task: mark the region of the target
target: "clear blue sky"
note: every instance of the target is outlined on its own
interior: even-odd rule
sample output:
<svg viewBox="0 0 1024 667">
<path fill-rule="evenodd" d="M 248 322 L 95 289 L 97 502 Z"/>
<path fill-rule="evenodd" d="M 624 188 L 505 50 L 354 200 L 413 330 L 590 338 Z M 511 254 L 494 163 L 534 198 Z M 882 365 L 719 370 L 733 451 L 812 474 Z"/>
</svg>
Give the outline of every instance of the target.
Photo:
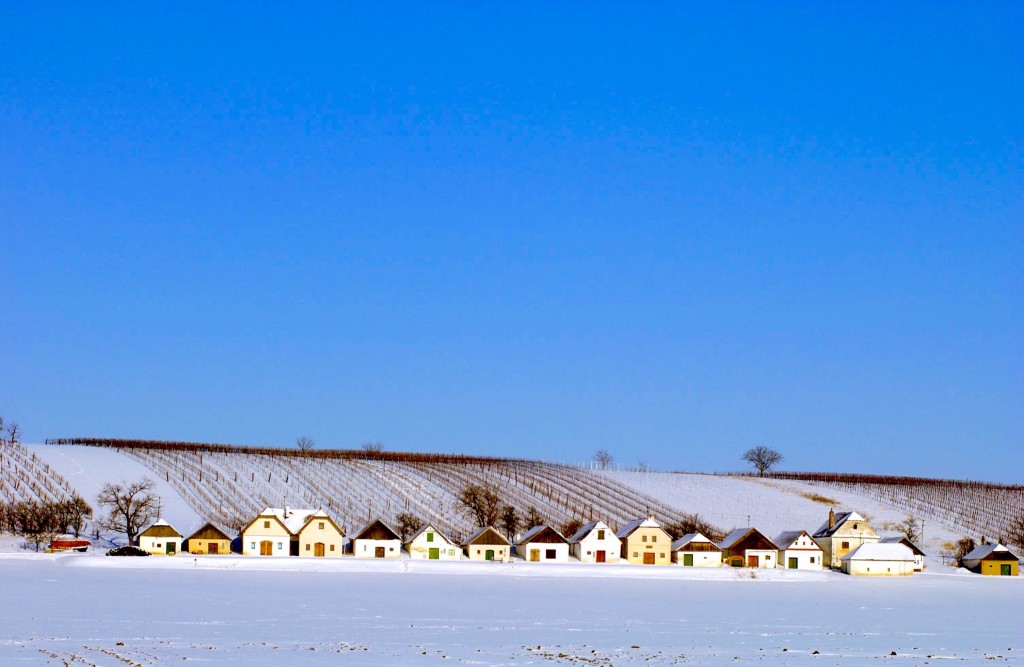
<svg viewBox="0 0 1024 667">
<path fill-rule="evenodd" d="M 302 433 L 335 448 L 380 439 L 387 448 L 583 460 L 603 446 L 623 463 L 689 470 L 739 470 L 742 450 L 763 443 L 783 451 L 787 470 L 837 470 L 1024 481 L 1024 14 L 1019 3 L 930 3 L 716 7 L 585 4 L 326 5 L 124 6 L 5 4 L 0 13 L 0 414 L 20 421 L 28 438 L 87 435 L 289 445 Z"/>
</svg>

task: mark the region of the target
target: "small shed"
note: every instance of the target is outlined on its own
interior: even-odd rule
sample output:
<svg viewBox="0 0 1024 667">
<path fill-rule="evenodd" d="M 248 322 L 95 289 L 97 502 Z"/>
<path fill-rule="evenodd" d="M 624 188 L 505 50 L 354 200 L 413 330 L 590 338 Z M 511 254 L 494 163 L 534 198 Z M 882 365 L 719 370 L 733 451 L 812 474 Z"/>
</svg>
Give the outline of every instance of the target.
<svg viewBox="0 0 1024 667">
<path fill-rule="evenodd" d="M 401 556 L 402 541 L 400 535 L 378 517 L 356 533 L 351 541 L 353 555 L 359 558 L 397 558 Z"/>
<path fill-rule="evenodd" d="M 183 536 L 164 520 L 159 519 L 137 536 L 137 547 L 156 555 L 174 555 L 181 551 Z"/>
<path fill-rule="evenodd" d="M 511 543 L 493 527 L 487 526 L 478 529 L 463 541 L 461 545 L 470 560 L 491 561 L 507 561 L 510 557 Z"/>
<path fill-rule="evenodd" d="M 49 551 L 54 553 L 72 551 L 84 553 L 93 545 L 89 540 L 67 536 L 55 539 L 50 543 Z"/>
<path fill-rule="evenodd" d="M 608 525 L 601 521 L 594 521 L 583 525 L 575 534 L 568 538 L 570 549 L 570 554 L 584 563 L 616 563 L 620 561 L 621 542 Z"/>
<path fill-rule="evenodd" d="M 639 519 L 626 523 L 616 534 L 622 543 L 621 552 L 622 558 L 631 564 L 658 565 L 670 565 L 672 540 L 670 535 L 663 529 L 653 515 L 645 519 Z"/>
<path fill-rule="evenodd" d="M 231 537 L 224 531 L 212 523 L 208 522 L 186 539 L 184 547 L 189 553 L 199 555 L 222 555 L 231 553 Z"/>
<path fill-rule="evenodd" d="M 926 554 L 917 545 L 912 542 L 904 535 L 882 537 L 879 543 L 891 543 L 902 544 L 910 549 L 914 553 L 915 559 L 915 571 L 922 572 L 925 568 L 925 560 Z"/>
<path fill-rule="evenodd" d="M 516 545 L 516 552 L 528 562 L 550 562 L 565 563 L 569 561 L 569 544 L 567 539 L 551 526 L 540 525 L 532 528 L 521 536 Z"/>
<path fill-rule="evenodd" d="M 962 562 L 964 567 L 972 571 L 983 575 L 1006 576 L 1019 576 L 1019 557 L 1002 544 L 988 544 L 977 547 L 963 557 Z"/>
<path fill-rule="evenodd" d="M 862 544 L 841 558 L 841 570 L 847 574 L 859 576 L 903 576 L 912 575 L 915 570 L 915 560 L 913 552 L 903 544 L 874 542 Z"/>
<path fill-rule="evenodd" d="M 800 530 L 781 532 L 773 541 L 779 549 L 778 556 L 778 565 L 787 569 L 804 569 L 821 570 L 824 566 L 824 551 L 806 531 Z"/>
<path fill-rule="evenodd" d="M 723 563 L 733 567 L 747 567 L 765 569 L 776 568 L 778 555 L 778 547 L 774 543 L 755 528 L 751 527 L 737 529 L 730 533 L 719 545 L 723 553 Z"/>
<path fill-rule="evenodd" d="M 461 560 L 461 549 L 443 533 L 430 524 L 425 524 L 405 542 L 405 546 L 411 558 L 418 559 L 441 560 Z"/>
<path fill-rule="evenodd" d="M 722 549 L 699 531 L 684 536 L 672 543 L 673 560 L 676 564 L 688 567 L 722 567 Z"/>
</svg>

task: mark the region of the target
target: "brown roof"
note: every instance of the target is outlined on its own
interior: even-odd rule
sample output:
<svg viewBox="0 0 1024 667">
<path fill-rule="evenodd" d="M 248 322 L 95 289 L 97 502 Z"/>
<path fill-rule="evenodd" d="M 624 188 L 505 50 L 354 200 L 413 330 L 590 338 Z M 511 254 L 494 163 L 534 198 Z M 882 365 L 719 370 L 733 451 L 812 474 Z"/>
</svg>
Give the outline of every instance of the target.
<svg viewBox="0 0 1024 667">
<path fill-rule="evenodd" d="M 467 538 L 460 546 L 510 546 L 510 542 L 493 527 L 488 526 L 479 529 Z"/>
<path fill-rule="evenodd" d="M 190 536 L 188 540 L 198 539 L 207 540 L 231 540 L 231 537 L 222 530 L 208 521 L 207 523 Z"/>
<path fill-rule="evenodd" d="M 287 526 L 277 515 L 269 513 L 262 513 L 258 515 L 251 521 L 240 531 L 240 535 L 243 535 L 259 521 L 262 520 L 273 520 L 279 524 L 290 536 L 292 534 L 291 531 Z"/>
<path fill-rule="evenodd" d="M 315 521 L 326 521 L 332 525 L 341 537 L 345 537 L 345 533 L 332 518 L 325 513 L 319 512 L 309 516 L 303 526 L 295 534 L 300 534 Z"/>
<path fill-rule="evenodd" d="M 140 536 L 155 537 L 160 537 L 164 538 L 169 537 L 175 537 L 180 538 L 183 536 L 175 530 L 172 526 L 164 522 L 159 522 L 154 524 L 138 535 Z"/>
<path fill-rule="evenodd" d="M 393 540 L 400 540 L 400 536 L 379 518 L 377 518 L 350 539 Z"/>
<path fill-rule="evenodd" d="M 557 531 L 548 526 L 535 526 L 522 536 L 516 544 L 521 545 L 529 543 L 542 543 L 563 544 L 567 543 L 567 539 Z"/>
</svg>

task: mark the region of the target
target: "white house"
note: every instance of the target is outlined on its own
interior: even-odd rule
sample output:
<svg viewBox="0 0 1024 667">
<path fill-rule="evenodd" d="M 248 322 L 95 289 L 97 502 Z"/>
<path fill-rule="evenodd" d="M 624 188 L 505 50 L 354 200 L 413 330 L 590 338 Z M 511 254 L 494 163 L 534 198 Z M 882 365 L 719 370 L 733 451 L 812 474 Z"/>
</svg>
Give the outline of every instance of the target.
<svg viewBox="0 0 1024 667">
<path fill-rule="evenodd" d="M 173 555 L 179 553 L 182 549 L 183 536 L 164 520 L 159 519 L 140 534 L 137 539 L 138 547 L 152 554 L 163 555 Z"/>
<path fill-rule="evenodd" d="M 748 527 L 734 530 L 719 545 L 723 553 L 723 562 L 733 567 L 746 567 L 766 569 L 777 567 L 778 548 L 774 543 L 755 528 Z"/>
<path fill-rule="evenodd" d="M 352 553 L 359 558 L 397 558 L 401 556 L 402 541 L 399 535 L 379 518 L 378 518 L 356 533 L 352 539 Z"/>
<path fill-rule="evenodd" d="M 461 545 L 468 559 L 472 560 L 505 562 L 510 559 L 511 544 L 505 537 L 491 526 L 478 528 Z"/>
<path fill-rule="evenodd" d="M 425 524 L 405 542 L 405 546 L 411 558 L 418 559 L 445 560 L 461 560 L 461 548 L 440 531 L 430 524 Z"/>
<path fill-rule="evenodd" d="M 282 508 L 267 507 L 241 531 L 242 554 L 277 557 L 300 556 L 300 533 L 312 517 L 319 517 L 330 522 L 329 532 L 342 533 L 322 510 L 312 509 L 296 509 L 286 506 Z M 318 540 L 317 543 L 335 541 L 339 536 L 331 534 L 331 540 Z M 314 532 L 310 531 L 306 535 L 311 538 Z M 320 527 L 319 521 L 315 526 Z"/>
<path fill-rule="evenodd" d="M 904 535 L 882 537 L 879 543 L 895 543 L 902 544 L 910 549 L 914 553 L 915 559 L 915 571 L 922 572 L 925 568 L 925 558 L 926 554 L 917 545 L 912 542 Z"/>
<path fill-rule="evenodd" d="M 841 570 L 849 575 L 870 576 L 891 576 L 912 575 L 915 569 L 915 560 L 913 552 L 908 547 L 898 543 L 884 543 L 873 542 L 862 544 L 841 558 Z"/>
<path fill-rule="evenodd" d="M 722 567 L 722 549 L 701 533 L 695 532 L 684 536 L 672 543 L 673 561 L 678 564 L 689 567 Z"/>
<path fill-rule="evenodd" d="M 616 563 L 620 562 L 621 542 L 613 530 L 602 521 L 593 521 L 584 525 L 572 536 L 568 538 L 571 555 L 575 557 L 584 563 Z"/>
<path fill-rule="evenodd" d="M 805 569 L 820 570 L 824 568 L 824 551 L 805 530 L 782 532 L 773 541 L 778 548 L 778 566 L 787 569 Z"/>
<path fill-rule="evenodd" d="M 551 527 L 542 525 L 534 527 L 522 535 L 516 543 L 516 550 L 518 555 L 528 562 L 554 562 L 565 563 L 569 561 L 569 544 L 565 537 Z"/>
</svg>

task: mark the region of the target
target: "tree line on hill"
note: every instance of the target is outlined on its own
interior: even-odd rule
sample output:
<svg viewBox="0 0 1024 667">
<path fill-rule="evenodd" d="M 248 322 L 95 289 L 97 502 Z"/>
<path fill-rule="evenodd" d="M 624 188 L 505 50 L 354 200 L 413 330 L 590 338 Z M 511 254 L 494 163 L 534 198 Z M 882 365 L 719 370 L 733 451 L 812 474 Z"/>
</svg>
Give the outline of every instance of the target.
<svg viewBox="0 0 1024 667">
<path fill-rule="evenodd" d="M 70 498 L 58 501 L 46 500 L 24 500 L 12 502 L 0 502 L 0 533 L 6 532 L 23 537 L 38 551 L 42 547 L 49 544 L 60 535 L 73 533 L 78 538 L 86 523 L 93 515 L 93 509 L 84 499 L 75 494 Z"/>
</svg>

